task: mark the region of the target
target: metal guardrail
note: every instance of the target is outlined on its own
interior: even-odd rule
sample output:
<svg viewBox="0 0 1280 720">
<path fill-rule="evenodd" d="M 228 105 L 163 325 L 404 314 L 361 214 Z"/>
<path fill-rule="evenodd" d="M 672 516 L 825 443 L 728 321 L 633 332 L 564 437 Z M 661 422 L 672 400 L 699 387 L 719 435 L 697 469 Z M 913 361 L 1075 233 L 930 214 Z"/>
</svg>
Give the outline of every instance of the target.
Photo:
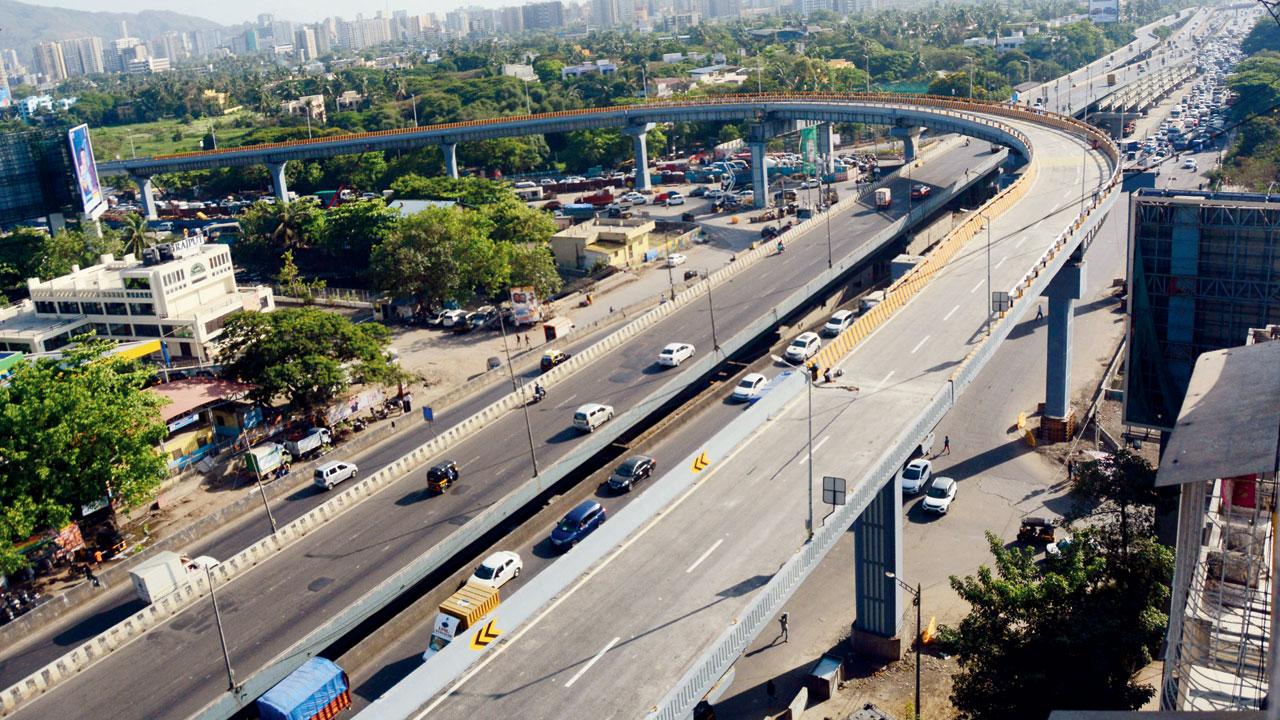
<svg viewBox="0 0 1280 720">
<path fill-rule="evenodd" d="M 849 503 L 839 509 L 779 571 L 690 668 L 650 713 L 650 720 L 682 720 L 690 715 L 695 705 L 732 666 L 873 499 L 883 485 L 891 480 L 919 443 L 951 408 L 958 394 L 969 385 L 1032 305 L 1025 300 L 1042 292 L 1058 269 L 1062 267 L 1087 235 L 1093 234 L 1117 200 L 1120 175 L 1119 157 L 1114 144 L 1092 128 L 1073 121 L 1063 123 L 1063 129 L 1082 137 L 1104 150 L 1111 161 L 1112 175 L 1103 183 L 1104 193 L 1093 201 L 1036 266 L 1042 271 L 1030 273 L 1030 279 L 1018 284 L 1024 291 L 1014 298 L 1013 307 L 993 325 L 992 333 L 968 356 L 912 422 L 895 439 L 849 497 Z"/>
</svg>

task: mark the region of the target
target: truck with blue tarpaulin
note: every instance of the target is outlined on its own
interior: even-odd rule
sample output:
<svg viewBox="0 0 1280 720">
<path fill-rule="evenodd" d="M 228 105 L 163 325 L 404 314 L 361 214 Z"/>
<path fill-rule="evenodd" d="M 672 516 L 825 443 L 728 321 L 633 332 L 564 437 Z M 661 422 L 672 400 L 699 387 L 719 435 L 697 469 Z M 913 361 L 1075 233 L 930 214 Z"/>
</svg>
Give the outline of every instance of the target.
<svg viewBox="0 0 1280 720">
<path fill-rule="evenodd" d="M 259 698 L 256 703 L 259 716 L 262 720 L 327 720 L 351 705 L 350 691 L 348 677 L 341 667 L 327 659 L 316 657 L 310 659 Z"/>
</svg>

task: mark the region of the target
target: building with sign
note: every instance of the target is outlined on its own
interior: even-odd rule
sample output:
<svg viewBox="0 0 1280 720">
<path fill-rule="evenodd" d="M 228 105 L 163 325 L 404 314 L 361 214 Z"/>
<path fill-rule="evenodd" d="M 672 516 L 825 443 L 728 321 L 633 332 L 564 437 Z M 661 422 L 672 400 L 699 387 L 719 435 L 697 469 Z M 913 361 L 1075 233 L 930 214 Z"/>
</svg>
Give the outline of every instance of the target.
<svg viewBox="0 0 1280 720">
<path fill-rule="evenodd" d="M 1089 19 L 1095 23 L 1113 23 L 1119 20 L 1120 5 L 1119 0 L 1089 0 Z"/>
<path fill-rule="evenodd" d="M 275 309 L 271 288 L 260 286 L 241 288 L 235 282 L 229 247 L 197 236 L 147 249 L 144 257 L 103 255 L 98 264 L 85 268 L 73 267 L 72 273 L 46 281 L 29 279 L 30 299 L 0 310 L 0 351 L 45 352 L 64 346 L 75 336 L 89 332 L 123 342 L 160 339 L 160 349 L 155 359 L 181 365 L 211 363 L 226 317 L 237 311 L 269 311 Z"/>
</svg>

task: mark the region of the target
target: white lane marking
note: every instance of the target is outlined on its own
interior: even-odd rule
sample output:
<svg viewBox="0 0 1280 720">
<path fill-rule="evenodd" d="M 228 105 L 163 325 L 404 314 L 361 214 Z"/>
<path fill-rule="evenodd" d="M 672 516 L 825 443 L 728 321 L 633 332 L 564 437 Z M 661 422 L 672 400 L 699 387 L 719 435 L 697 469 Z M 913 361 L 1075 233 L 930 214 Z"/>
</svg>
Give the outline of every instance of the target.
<svg viewBox="0 0 1280 720">
<path fill-rule="evenodd" d="M 576 393 L 569 396 L 562 401 L 563 405 L 568 405 L 572 400 L 579 395 Z"/>
<path fill-rule="evenodd" d="M 875 387 L 873 391 L 879 391 L 884 384 L 894 375 L 896 371 L 890 371 Z"/>
<path fill-rule="evenodd" d="M 678 507 L 697 490 L 706 485 L 706 481 L 750 444 L 744 441 L 730 452 L 723 461 L 708 469 L 706 479 L 687 488 L 685 492 L 668 505 L 664 514 L 652 518 L 640 529 L 581 577 L 577 584 L 564 591 L 538 615 L 530 621 L 526 621 L 507 641 L 497 646 L 493 651 L 485 653 L 485 657 L 461 678 L 442 691 L 438 697 L 414 716 L 414 720 L 421 720 L 442 704 L 465 683 L 479 673 L 504 651 L 513 645 L 595 576 L 605 569 L 619 556 L 644 536 L 663 519 Z"/>
<path fill-rule="evenodd" d="M 1016 248 L 1020 248 L 1023 243 L 1028 239 L 1029 239 L 1029 235 L 1024 235 L 1016 241 L 1015 246 Z"/>
<path fill-rule="evenodd" d="M 944 317 L 943 320 L 944 322 L 950 319 L 951 316 L 959 309 L 960 305 L 956 304 Z"/>
<path fill-rule="evenodd" d="M 985 281 L 981 279 L 970 289 L 970 294 L 974 293 Z"/>
<path fill-rule="evenodd" d="M 993 269 L 999 269 L 1000 266 L 1006 261 L 1008 256 L 1003 256 L 996 264 Z"/>
<path fill-rule="evenodd" d="M 723 542 L 723 538 L 719 539 L 700 556 L 687 568 L 686 573 L 690 573 L 719 547 Z"/>
<path fill-rule="evenodd" d="M 909 354 L 915 354 L 926 342 L 929 339 L 930 335 L 925 335 L 912 349 Z"/>
<path fill-rule="evenodd" d="M 1063 195 L 1063 197 L 1069 199 L 1076 197 L 1076 191 L 1073 189 L 1066 191 Z"/>
<path fill-rule="evenodd" d="M 570 687 L 589 669 L 602 658 L 605 653 L 613 647 L 616 643 L 620 641 L 620 637 L 615 637 L 607 644 L 584 666 L 565 684 L 566 688 Z"/>
<path fill-rule="evenodd" d="M 829 438 L 829 436 L 823 436 L 813 447 L 812 451 L 815 455 L 821 447 Z M 810 455 L 807 452 L 801 459 L 799 464 L 803 465 L 807 463 Z"/>
</svg>

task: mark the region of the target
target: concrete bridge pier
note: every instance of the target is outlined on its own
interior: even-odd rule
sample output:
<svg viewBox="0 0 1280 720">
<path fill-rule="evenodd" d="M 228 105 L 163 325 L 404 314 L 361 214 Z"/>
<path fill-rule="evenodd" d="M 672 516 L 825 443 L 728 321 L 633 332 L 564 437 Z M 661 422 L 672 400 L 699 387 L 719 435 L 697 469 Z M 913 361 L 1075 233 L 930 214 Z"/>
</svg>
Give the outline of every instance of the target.
<svg viewBox="0 0 1280 720">
<path fill-rule="evenodd" d="M 271 162 L 267 163 L 267 167 L 272 180 L 274 196 L 282 204 L 289 204 L 287 183 L 285 173 L 286 163 L 282 161 L 280 162 Z"/>
<path fill-rule="evenodd" d="M 1050 282 L 1044 294 L 1048 299 L 1048 315 L 1046 389 L 1044 412 L 1041 422 L 1041 437 L 1048 442 L 1060 442 L 1068 439 L 1073 431 L 1074 419 L 1071 413 L 1069 389 L 1072 333 L 1075 301 L 1082 297 L 1085 283 L 1085 261 L 1078 254 L 1065 264 Z"/>
<path fill-rule="evenodd" d="M 154 220 L 158 219 L 158 214 L 156 202 L 154 195 L 154 187 L 152 177 L 148 175 L 131 175 L 131 179 L 136 183 L 139 189 L 139 198 L 143 209 L 144 215 L 148 220 Z"/>
<path fill-rule="evenodd" d="M 833 125 L 830 123 L 822 123 L 817 126 L 817 148 L 818 152 L 821 157 L 821 166 L 820 173 L 827 174 L 834 172 L 834 140 Z"/>
<path fill-rule="evenodd" d="M 856 653 L 894 660 L 900 658 L 904 648 L 901 634 L 904 618 L 903 591 L 895 578 L 887 577 L 886 572 L 893 572 L 896 578 L 901 578 L 903 563 L 903 522 L 900 486 L 895 477 L 885 484 L 854 523 L 855 599 L 856 615 L 850 640 Z"/>
<path fill-rule="evenodd" d="M 904 151 L 904 163 L 911 163 L 916 157 L 917 143 L 921 133 L 921 128 L 915 127 L 893 126 L 890 131 L 891 136 L 899 140 L 903 143 Z"/>
<path fill-rule="evenodd" d="M 457 142 L 445 142 L 440 145 L 442 152 L 447 176 L 455 179 L 459 178 L 456 150 Z"/>
<path fill-rule="evenodd" d="M 636 172 L 634 186 L 635 191 L 652 189 L 647 156 L 647 132 L 656 126 L 652 122 L 640 125 L 629 125 L 623 131 L 632 137 Z"/>
<path fill-rule="evenodd" d="M 747 145 L 751 153 L 751 166 L 753 197 L 753 207 L 758 209 L 765 208 L 769 202 L 769 194 L 767 164 L 767 144 L 770 136 L 768 123 L 757 123 L 750 127 Z"/>
</svg>

